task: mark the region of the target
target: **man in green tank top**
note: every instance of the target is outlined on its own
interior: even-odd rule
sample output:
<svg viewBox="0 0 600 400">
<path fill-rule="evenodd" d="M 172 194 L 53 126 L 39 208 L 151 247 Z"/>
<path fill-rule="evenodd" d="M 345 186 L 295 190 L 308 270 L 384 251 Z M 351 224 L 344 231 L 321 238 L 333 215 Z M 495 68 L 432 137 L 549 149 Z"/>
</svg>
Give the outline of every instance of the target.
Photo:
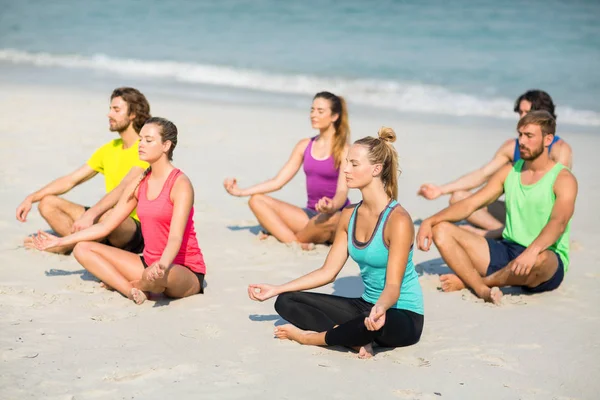
<svg viewBox="0 0 600 400">
<path fill-rule="evenodd" d="M 445 262 L 455 274 L 442 275 L 440 279 L 443 291 L 454 291 L 469 287 L 481 298 L 499 305 L 503 293 L 497 287 L 510 286 L 520 286 L 526 291 L 539 292 L 554 290 L 559 286 L 569 266 L 569 244 L 570 222 L 574 209 L 577 192 L 577 181 L 568 168 L 549 158 L 548 149 L 554 138 L 557 123 L 548 111 L 539 110 L 530 112 L 521 118 L 517 126 L 520 155 L 521 159 L 513 165 L 508 164 L 493 175 L 486 185 L 472 196 L 456 203 L 423 221 L 417 236 L 418 247 L 427 252 L 433 240 Z M 458 227 L 452 223 L 462 221 L 481 208 L 498 199 L 504 192 L 506 199 L 506 223 L 501 240 L 486 238 Z"/>
</svg>

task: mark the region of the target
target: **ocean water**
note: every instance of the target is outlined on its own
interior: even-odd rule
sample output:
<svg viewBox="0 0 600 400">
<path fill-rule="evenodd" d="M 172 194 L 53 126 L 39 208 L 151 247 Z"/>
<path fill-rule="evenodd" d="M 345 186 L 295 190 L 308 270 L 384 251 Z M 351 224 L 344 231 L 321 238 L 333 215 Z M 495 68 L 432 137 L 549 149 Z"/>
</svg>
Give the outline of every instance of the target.
<svg viewBox="0 0 600 400">
<path fill-rule="evenodd" d="M 323 0 L 286 1 L 276 0 L 169 1 L 147 0 L 57 0 L 50 2 L 39 0 L 0 0 L 0 75 L 11 76 L 21 73 L 24 78 L 43 75 L 49 69 L 67 78 L 73 75 L 98 79 L 116 76 L 172 88 L 174 92 L 205 91 L 222 99 L 234 99 L 240 95 L 275 102 L 281 96 L 305 98 L 323 89 L 346 96 L 351 104 L 407 113 L 467 117 L 516 118 L 512 110 L 515 98 L 526 90 L 536 88 L 548 91 L 557 103 L 558 122 L 587 126 L 600 126 L 600 1 L 516 0 L 395 1 Z"/>
</svg>

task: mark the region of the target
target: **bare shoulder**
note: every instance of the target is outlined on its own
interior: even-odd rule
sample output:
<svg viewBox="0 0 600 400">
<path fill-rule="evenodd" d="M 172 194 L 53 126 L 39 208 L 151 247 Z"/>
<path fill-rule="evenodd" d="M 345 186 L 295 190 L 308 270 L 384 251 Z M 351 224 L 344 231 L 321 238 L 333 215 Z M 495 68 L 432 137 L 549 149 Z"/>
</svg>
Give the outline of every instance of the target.
<svg viewBox="0 0 600 400">
<path fill-rule="evenodd" d="M 561 153 L 564 152 L 572 152 L 572 149 L 570 145 L 565 141 L 561 138 L 552 146 L 551 154 L 553 154 L 557 152 Z"/>
<path fill-rule="evenodd" d="M 171 199 L 178 195 L 187 195 L 189 192 L 193 196 L 194 191 L 193 186 L 188 176 L 183 173 L 181 173 L 175 180 L 173 187 L 171 191 Z"/>
<path fill-rule="evenodd" d="M 516 140 L 517 139 L 513 138 L 505 141 L 503 143 L 499 148 L 496 153 L 497 154 L 501 154 L 507 157 L 511 160 L 513 160 L 514 152 L 516 144 Z"/>
<path fill-rule="evenodd" d="M 356 204 L 351 204 L 343 208 L 341 212 L 340 221 L 337 223 L 343 225 L 347 227 L 348 224 L 350 220 L 352 214 L 359 203 L 354 203 Z"/>
<path fill-rule="evenodd" d="M 294 151 L 300 151 L 304 152 L 306 149 L 311 140 L 311 138 L 303 138 L 297 143 L 294 149 L 296 150 Z"/>
<path fill-rule="evenodd" d="M 555 188 L 559 188 L 567 186 L 577 185 L 577 181 L 573 173 L 567 168 L 563 168 L 559 173 L 556 179 L 554 186 Z"/>
<path fill-rule="evenodd" d="M 504 182 L 504 181 L 510 172 L 514 167 L 512 164 L 506 164 L 501 167 L 496 173 L 493 177 Z"/>
<path fill-rule="evenodd" d="M 409 231 L 414 232 L 414 224 L 412 218 L 408 212 L 402 206 L 398 205 L 393 209 L 388 218 L 387 225 L 391 231 L 392 232 L 397 232 L 401 230 L 406 232 Z"/>
</svg>

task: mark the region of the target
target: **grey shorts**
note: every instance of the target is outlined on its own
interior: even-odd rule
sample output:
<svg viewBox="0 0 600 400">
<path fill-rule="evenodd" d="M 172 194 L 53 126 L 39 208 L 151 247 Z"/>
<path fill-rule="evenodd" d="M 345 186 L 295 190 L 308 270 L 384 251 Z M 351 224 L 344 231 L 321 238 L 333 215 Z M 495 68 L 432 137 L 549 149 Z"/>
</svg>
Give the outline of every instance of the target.
<svg viewBox="0 0 600 400">
<path fill-rule="evenodd" d="M 309 219 L 311 219 L 315 216 L 319 214 L 319 212 L 313 209 L 307 208 L 306 208 L 301 209 L 305 212 Z"/>
</svg>

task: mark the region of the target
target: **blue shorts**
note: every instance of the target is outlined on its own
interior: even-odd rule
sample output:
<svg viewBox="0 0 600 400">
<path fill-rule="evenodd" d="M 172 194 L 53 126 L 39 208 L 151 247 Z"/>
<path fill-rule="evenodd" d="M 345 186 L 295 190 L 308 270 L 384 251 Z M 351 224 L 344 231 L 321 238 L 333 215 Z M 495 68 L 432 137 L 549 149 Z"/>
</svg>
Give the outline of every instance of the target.
<svg viewBox="0 0 600 400">
<path fill-rule="evenodd" d="M 319 212 L 313 209 L 307 208 L 303 208 L 304 213 L 305 212 L 309 219 L 311 219 L 318 214 L 319 214 Z"/>
<path fill-rule="evenodd" d="M 487 238 L 490 257 L 490 263 L 487 270 L 486 277 L 505 267 L 522 253 L 526 248 L 516 243 L 505 240 L 496 240 Z M 521 286 L 523 290 L 536 293 L 551 291 L 559 287 L 564 277 L 564 265 L 559 255 L 553 251 L 557 258 L 558 262 L 557 270 L 549 280 L 535 287 Z"/>
</svg>

